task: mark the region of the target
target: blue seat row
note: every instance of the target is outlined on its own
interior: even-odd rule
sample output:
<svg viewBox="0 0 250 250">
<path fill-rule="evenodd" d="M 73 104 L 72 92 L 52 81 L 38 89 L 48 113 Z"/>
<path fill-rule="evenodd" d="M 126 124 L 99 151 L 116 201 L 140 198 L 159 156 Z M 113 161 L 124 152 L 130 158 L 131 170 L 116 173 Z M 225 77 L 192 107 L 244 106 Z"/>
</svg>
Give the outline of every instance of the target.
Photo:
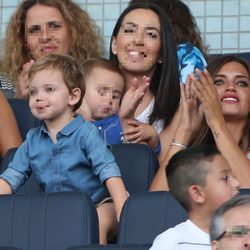
<svg viewBox="0 0 250 250">
<path fill-rule="evenodd" d="M 74 247 L 82 248 L 87 245 L 95 246 L 98 248 L 99 237 L 98 218 L 95 206 L 90 198 L 86 194 L 77 192 L 57 192 L 59 193 L 21 194 L 0 196 L 0 223 L 1 227 L 0 242 L 0 246 L 16 247 L 25 250 L 61 250 Z M 123 207 L 120 219 L 117 240 L 117 244 L 112 247 L 122 246 L 126 250 L 125 246 L 130 247 L 134 246 L 138 249 L 148 249 L 151 245 L 155 236 L 167 229 L 183 221 L 187 218 L 187 214 L 175 199 L 167 192 L 142 192 L 130 196 Z"/>
</svg>

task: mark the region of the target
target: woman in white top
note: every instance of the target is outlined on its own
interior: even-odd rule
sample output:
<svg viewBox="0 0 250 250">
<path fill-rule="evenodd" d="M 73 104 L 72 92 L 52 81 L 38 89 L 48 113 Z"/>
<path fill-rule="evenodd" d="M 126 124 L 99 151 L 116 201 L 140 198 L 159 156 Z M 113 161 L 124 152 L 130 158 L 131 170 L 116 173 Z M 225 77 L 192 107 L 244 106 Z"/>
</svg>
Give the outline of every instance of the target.
<svg viewBox="0 0 250 250">
<path fill-rule="evenodd" d="M 136 78 L 139 86 L 143 83 L 143 76 L 150 77 L 150 83 L 140 104 L 136 109 L 134 116 L 139 122 L 151 124 L 156 129 L 158 133 L 170 127 L 174 128 L 177 126 L 169 126 L 172 122 L 178 108 L 180 100 L 180 95 L 178 69 L 178 65 L 175 39 L 170 24 L 162 10 L 155 5 L 143 3 L 138 3 L 128 7 L 123 11 L 118 20 L 113 31 L 110 49 L 110 59 L 120 65 L 126 80 L 126 89 L 129 89 L 134 78 Z M 162 148 L 163 152 L 165 149 L 166 140 L 161 140 Z"/>
</svg>

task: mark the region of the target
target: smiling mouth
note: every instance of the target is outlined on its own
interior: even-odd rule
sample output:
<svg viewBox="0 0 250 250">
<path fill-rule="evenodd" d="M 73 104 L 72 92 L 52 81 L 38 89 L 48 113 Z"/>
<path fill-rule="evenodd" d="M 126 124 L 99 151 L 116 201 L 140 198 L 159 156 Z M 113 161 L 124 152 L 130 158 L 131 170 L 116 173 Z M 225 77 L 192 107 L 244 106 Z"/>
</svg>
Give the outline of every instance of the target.
<svg viewBox="0 0 250 250">
<path fill-rule="evenodd" d="M 129 54 L 130 56 L 135 57 L 139 57 L 143 56 L 145 58 L 148 56 L 144 53 L 146 52 L 140 51 L 142 52 L 138 51 L 130 51 Z"/>
<path fill-rule="evenodd" d="M 240 101 L 236 98 L 232 97 L 226 97 L 221 99 L 222 102 L 233 103 L 237 103 Z"/>
<path fill-rule="evenodd" d="M 57 48 L 54 46 L 46 46 L 48 47 L 44 47 L 40 50 L 43 51 L 41 52 L 48 53 L 56 51 Z"/>
</svg>

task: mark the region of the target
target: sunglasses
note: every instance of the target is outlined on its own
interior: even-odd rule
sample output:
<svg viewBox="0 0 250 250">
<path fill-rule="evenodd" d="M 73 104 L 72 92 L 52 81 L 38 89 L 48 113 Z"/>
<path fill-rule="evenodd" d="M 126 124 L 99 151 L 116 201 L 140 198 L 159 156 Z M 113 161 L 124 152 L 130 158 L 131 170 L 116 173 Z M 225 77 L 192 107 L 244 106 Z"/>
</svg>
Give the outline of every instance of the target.
<svg viewBox="0 0 250 250">
<path fill-rule="evenodd" d="M 246 236 L 250 231 L 250 228 L 248 226 L 244 225 L 238 225 L 236 226 L 235 226 L 229 231 L 226 230 L 221 233 L 216 239 L 218 241 L 225 237 L 232 238 L 238 238 Z"/>
</svg>

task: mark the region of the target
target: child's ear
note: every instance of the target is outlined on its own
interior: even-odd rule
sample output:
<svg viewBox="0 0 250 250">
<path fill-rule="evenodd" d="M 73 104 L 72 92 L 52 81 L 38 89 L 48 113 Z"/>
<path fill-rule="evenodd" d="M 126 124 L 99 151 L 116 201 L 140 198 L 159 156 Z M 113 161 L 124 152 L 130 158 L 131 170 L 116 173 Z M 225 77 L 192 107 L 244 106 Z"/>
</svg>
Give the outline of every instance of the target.
<svg viewBox="0 0 250 250">
<path fill-rule="evenodd" d="M 73 106 L 80 100 L 81 94 L 81 90 L 78 88 L 74 88 L 71 92 L 70 94 L 69 103 L 67 103 L 71 106 Z"/>
<path fill-rule="evenodd" d="M 214 250 L 218 250 L 219 248 L 218 249 L 218 244 L 219 242 L 215 240 L 214 239 L 211 243 L 212 248 L 210 249 Z"/>
<path fill-rule="evenodd" d="M 191 185 L 188 190 L 189 195 L 192 200 L 193 200 L 193 202 L 200 204 L 205 202 L 205 197 L 202 187 L 198 185 Z"/>
</svg>

